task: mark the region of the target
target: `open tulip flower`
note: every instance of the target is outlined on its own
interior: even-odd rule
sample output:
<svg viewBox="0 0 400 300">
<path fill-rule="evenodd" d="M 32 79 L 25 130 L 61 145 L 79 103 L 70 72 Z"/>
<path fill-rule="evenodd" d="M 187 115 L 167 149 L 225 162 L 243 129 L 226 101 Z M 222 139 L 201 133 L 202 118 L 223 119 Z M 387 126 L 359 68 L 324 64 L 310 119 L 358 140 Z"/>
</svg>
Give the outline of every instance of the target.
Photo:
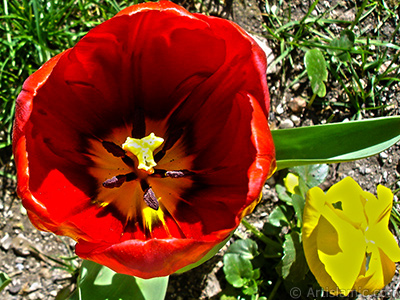
<svg viewBox="0 0 400 300">
<path fill-rule="evenodd" d="M 76 252 L 79 256 L 107 266 L 117 272 L 144 278 L 166 276 L 198 261 L 227 238 L 257 203 L 263 184 L 275 167 L 275 150 L 268 125 L 269 97 L 266 82 L 266 60 L 264 52 L 241 28 L 227 20 L 190 13 L 170 1 L 131 6 L 92 30 L 73 47 L 54 57 L 27 79 L 17 100 L 13 147 L 18 174 L 18 192 L 33 224 L 39 229 L 70 237 L 77 241 Z"/>
<path fill-rule="evenodd" d="M 311 270 L 322 288 L 334 295 L 341 294 L 346 295 L 353 290 L 365 295 L 377 292 L 390 282 L 395 272 L 395 262 L 400 261 L 400 250 L 394 237 L 388 228 L 388 224 L 392 207 L 393 195 L 389 189 L 379 185 L 377 189 L 377 198 L 370 193 L 363 191 L 353 179 L 347 177 L 331 187 L 326 194 L 320 188 L 316 187 L 309 190 L 304 210 L 303 225 L 303 245 L 307 261 Z"/>
</svg>

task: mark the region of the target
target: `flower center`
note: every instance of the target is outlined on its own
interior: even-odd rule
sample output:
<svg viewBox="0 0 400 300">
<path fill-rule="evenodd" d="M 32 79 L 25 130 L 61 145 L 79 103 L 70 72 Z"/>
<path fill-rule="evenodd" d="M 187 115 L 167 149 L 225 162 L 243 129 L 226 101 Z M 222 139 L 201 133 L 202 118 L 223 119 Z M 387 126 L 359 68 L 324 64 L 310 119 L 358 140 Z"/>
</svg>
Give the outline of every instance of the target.
<svg viewBox="0 0 400 300">
<path fill-rule="evenodd" d="M 137 168 L 145 171 L 149 174 L 154 174 L 154 169 L 152 168 L 157 165 L 154 159 L 153 153 L 157 148 L 161 146 L 165 139 L 155 136 L 154 132 L 151 134 L 143 138 L 139 139 L 128 137 L 122 147 L 123 150 L 128 151 L 135 155 L 137 158 L 139 163 Z"/>
</svg>

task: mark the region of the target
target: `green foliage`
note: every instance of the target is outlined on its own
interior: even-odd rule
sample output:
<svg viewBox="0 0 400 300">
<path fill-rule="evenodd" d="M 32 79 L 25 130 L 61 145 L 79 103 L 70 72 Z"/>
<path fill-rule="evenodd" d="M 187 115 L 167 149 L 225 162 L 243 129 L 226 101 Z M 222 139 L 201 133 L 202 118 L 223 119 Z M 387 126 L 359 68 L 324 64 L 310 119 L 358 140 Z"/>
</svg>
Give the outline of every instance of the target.
<svg viewBox="0 0 400 300">
<path fill-rule="evenodd" d="M 226 279 L 233 287 L 241 289 L 241 291 L 244 295 L 251 296 L 251 299 L 259 299 L 258 290 L 258 286 L 263 283 L 260 279 L 260 269 L 253 266 L 252 260 L 258 256 L 258 247 L 255 241 L 248 239 L 246 240 L 240 240 L 236 241 L 230 246 L 223 259 L 224 263 L 223 271 L 225 272 Z"/>
<path fill-rule="evenodd" d="M 12 280 L 8 277 L 6 273 L 2 272 L 0 272 L 0 291 L 2 291 L 11 281 Z"/>
<path fill-rule="evenodd" d="M 311 49 L 306 52 L 304 62 L 311 85 L 314 94 L 318 95 L 320 97 L 325 97 L 326 93 L 326 88 L 324 82 L 328 77 L 328 73 L 325 59 L 321 51 L 315 48 L 316 49 Z"/>
<path fill-rule="evenodd" d="M 87 0 L 69 0 L 65 1 L 57 0 L 34 0 L 30 1 L 24 0 L 2 0 L 0 7 L 0 135 L 0 165 L 5 165 L 11 158 L 11 136 L 16 97 L 20 91 L 23 81 L 49 59 L 64 50 L 71 47 L 92 28 L 115 14 L 122 9 L 137 2 L 108 0 L 103 1 Z"/>
<path fill-rule="evenodd" d="M 356 7 L 356 14 L 354 20 L 344 20 L 340 18 L 330 18 L 331 13 L 342 8 L 340 2 L 327 8 L 316 0 L 310 3 L 309 9 L 301 18 L 293 19 L 292 6 L 283 1 L 266 1 L 264 18 L 268 41 L 275 42 L 273 49 L 279 50 L 277 59 L 269 66 L 271 68 L 278 64 L 282 66 L 281 71 L 281 78 L 285 91 L 297 82 L 302 81 L 307 73 L 310 78 L 310 71 L 314 74 L 310 80 L 312 95 L 309 101 L 310 107 L 316 96 L 320 97 L 318 102 L 326 106 L 351 109 L 355 119 L 361 118 L 361 112 L 372 109 L 379 110 L 385 109 L 384 91 L 400 80 L 399 52 L 400 47 L 396 42 L 396 38 L 399 34 L 400 23 L 397 12 L 399 8 L 399 1 L 389 3 L 384 1 L 368 0 L 363 0 L 360 6 Z M 325 86 L 323 82 L 327 79 L 326 92 L 335 91 L 339 93 L 338 101 L 330 102 L 325 98 Z M 322 63 L 319 65 L 310 63 L 320 69 L 315 72 L 310 70 L 309 60 Z M 306 69 L 302 72 L 292 72 L 303 65 L 299 59 L 304 57 Z M 385 29 L 387 25 L 395 27 L 389 36 L 385 33 Z M 318 14 L 312 15 L 316 10 L 318 4 Z M 326 61 L 327 74 L 323 66 Z M 315 74 L 321 78 L 315 80 Z M 376 25 L 370 27 L 371 23 Z"/>
<path fill-rule="evenodd" d="M 105 300 L 112 300 L 116 299 L 121 300 L 161 300 L 165 298 L 166 291 L 168 283 L 168 277 L 160 277 L 146 280 L 126 275 L 116 273 L 108 268 L 90 261 L 84 261 L 82 264 L 77 290 L 71 297 L 68 297 L 69 300 L 84 300 L 88 299 Z"/>
<path fill-rule="evenodd" d="M 387 117 L 356 121 L 290 129 L 276 130 L 272 131 L 274 141 L 276 149 L 277 164 L 278 170 L 294 166 L 300 165 L 322 163 L 331 163 L 349 161 L 363 158 L 377 154 L 396 143 L 400 138 L 400 117 Z"/>
<path fill-rule="evenodd" d="M 304 253 L 301 239 L 302 217 L 306 194 L 309 189 L 324 182 L 328 174 L 328 165 L 318 165 L 298 166 L 288 170 L 299 177 L 299 182 L 294 194 L 290 192 L 281 184 L 276 185 L 280 201 L 269 215 L 268 220 L 261 231 L 245 221 L 241 223 L 253 233 L 257 243 L 251 239 L 238 239 L 229 247 L 224 257 L 224 271 L 226 280 L 230 285 L 222 292 L 220 299 L 261 299 L 259 297 L 266 297 L 266 299 L 290 299 L 292 288 L 299 288 L 300 293 L 306 295 L 308 290 L 315 294 L 314 290 L 319 288 L 308 267 Z M 253 298 L 246 298 L 254 291 Z M 237 298 L 228 298 L 233 296 Z"/>
</svg>

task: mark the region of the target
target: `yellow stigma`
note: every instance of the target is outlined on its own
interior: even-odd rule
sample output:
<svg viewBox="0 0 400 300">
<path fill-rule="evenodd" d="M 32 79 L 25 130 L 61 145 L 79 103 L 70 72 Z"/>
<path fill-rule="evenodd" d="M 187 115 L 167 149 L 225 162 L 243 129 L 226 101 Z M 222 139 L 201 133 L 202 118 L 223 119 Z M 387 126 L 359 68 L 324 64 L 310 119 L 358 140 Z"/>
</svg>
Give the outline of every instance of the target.
<svg viewBox="0 0 400 300">
<path fill-rule="evenodd" d="M 137 139 L 128 137 L 122 147 L 125 151 L 129 151 L 137 157 L 139 163 L 138 168 L 150 173 L 154 173 L 153 167 L 157 165 L 154 160 L 153 153 L 159 146 L 161 146 L 165 139 L 155 136 L 154 132 L 141 139 Z"/>
</svg>

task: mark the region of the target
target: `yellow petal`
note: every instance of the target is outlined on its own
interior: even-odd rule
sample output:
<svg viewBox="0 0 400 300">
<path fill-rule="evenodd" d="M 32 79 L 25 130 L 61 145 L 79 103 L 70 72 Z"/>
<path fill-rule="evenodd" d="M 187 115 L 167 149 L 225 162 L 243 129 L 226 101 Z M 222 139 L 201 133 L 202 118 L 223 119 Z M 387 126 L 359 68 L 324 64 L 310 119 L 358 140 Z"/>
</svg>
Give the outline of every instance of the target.
<svg viewBox="0 0 400 300">
<path fill-rule="evenodd" d="M 366 202 L 365 209 L 367 216 L 368 216 L 369 224 L 372 225 L 381 221 L 385 219 L 387 225 L 389 220 L 392 206 L 393 199 L 393 195 L 391 190 L 381 185 L 380 184 L 377 188 L 378 199 L 370 193 L 371 196 L 372 197 L 368 197 Z"/>
<path fill-rule="evenodd" d="M 337 286 L 330 276 L 327 272 L 324 265 L 319 258 L 318 253 L 318 232 L 319 228 L 318 225 L 320 221 L 321 213 L 324 208 L 326 195 L 320 188 L 316 187 L 309 190 L 307 196 L 303 217 L 303 225 L 302 232 L 303 246 L 307 262 L 311 270 L 321 287 L 333 291 L 337 290 Z"/>
<path fill-rule="evenodd" d="M 327 195 L 327 202 L 332 204 L 340 202 L 341 204 L 342 210 L 344 217 L 356 227 L 361 227 L 361 224 L 366 223 L 366 218 L 364 212 L 364 200 L 361 196 L 363 191 L 359 185 L 351 177 L 347 177 L 342 180 L 334 185 L 328 190 Z"/>
<path fill-rule="evenodd" d="M 347 295 L 351 290 L 358 276 L 364 260 L 366 245 L 365 239 L 362 230 L 356 229 L 353 225 L 339 217 L 335 208 L 326 206 L 322 214 L 321 220 L 319 224 L 317 241 L 318 255 L 321 261 L 325 266 L 327 272 L 336 284 L 343 295 Z"/>
<path fill-rule="evenodd" d="M 381 251 L 376 245 L 370 244 L 367 250 L 371 254 L 370 259 L 368 265 L 368 270 L 360 270 L 365 271 L 365 275 L 360 275 L 355 284 L 354 289 L 361 294 L 364 295 L 372 294 L 377 292 L 380 290 L 391 281 L 395 273 L 396 268 L 395 263 L 388 258 L 383 251 Z"/>
</svg>

